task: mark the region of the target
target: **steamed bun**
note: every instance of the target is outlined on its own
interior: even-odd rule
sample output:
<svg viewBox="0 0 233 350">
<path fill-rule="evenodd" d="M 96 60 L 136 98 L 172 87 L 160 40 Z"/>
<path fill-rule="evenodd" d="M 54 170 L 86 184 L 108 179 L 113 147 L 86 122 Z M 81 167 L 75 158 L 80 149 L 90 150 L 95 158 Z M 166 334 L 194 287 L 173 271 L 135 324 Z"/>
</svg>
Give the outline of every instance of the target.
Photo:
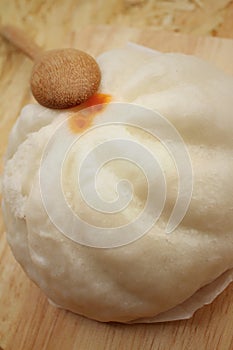
<svg viewBox="0 0 233 350">
<path fill-rule="evenodd" d="M 59 145 L 46 148 L 58 127 L 63 124 L 65 133 L 60 139 L 61 143 L 72 135 L 70 116 L 74 111 L 54 111 L 35 104 L 25 106 L 11 132 L 3 177 L 3 210 L 7 233 L 7 238 L 15 257 L 29 276 L 44 292 L 51 301 L 63 308 L 99 321 L 110 321 L 129 322 L 143 318 L 151 318 L 173 308 L 189 299 L 201 288 L 211 283 L 224 273 L 233 268 L 233 184 L 232 180 L 233 166 L 232 150 L 233 146 L 233 79 L 201 59 L 181 54 L 151 52 L 132 47 L 105 52 L 97 59 L 103 76 L 99 93 L 112 96 L 112 101 L 131 103 L 159 112 L 173 125 L 183 138 L 191 158 L 193 173 L 193 193 L 186 215 L 171 235 L 165 232 L 166 225 L 176 201 L 178 186 L 177 169 L 169 153 L 159 141 L 144 130 L 128 125 L 121 124 L 98 127 L 87 133 L 72 145 L 63 163 L 61 182 L 69 209 L 94 226 L 106 228 L 126 225 L 134 220 L 145 205 L 148 193 L 146 176 L 140 168 L 124 159 L 116 159 L 105 164 L 96 176 L 96 187 L 103 201 L 110 204 L 118 198 L 116 185 L 123 178 L 133 185 L 133 196 L 128 206 L 121 210 L 110 214 L 98 211 L 85 203 L 77 182 L 77 172 L 89 151 L 104 142 L 114 139 L 126 139 L 146 149 L 159 160 L 166 178 L 167 194 L 164 208 L 158 220 L 146 234 L 131 243 L 113 248 L 96 248 L 77 243 L 59 230 L 46 210 L 41 193 L 39 174 L 43 154 L 55 160 L 60 151 Z M 51 189 L 46 192 L 53 213 L 69 232 L 84 230 L 82 226 L 76 227 L 62 208 L 58 194 Z M 107 104 L 92 120 L 92 125 L 108 120 L 113 112 L 111 104 Z M 82 184 L 89 190 L 92 179 L 88 175 Z M 102 156 L 96 153 L 92 160 L 93 168 Z M 122 107 L 125 114 L 129 113 L 127 105 Z M 116 144 L 116 151 L 125 152 Z M 53 166 L 46 171 L 53 173 Z"/>
</svg>

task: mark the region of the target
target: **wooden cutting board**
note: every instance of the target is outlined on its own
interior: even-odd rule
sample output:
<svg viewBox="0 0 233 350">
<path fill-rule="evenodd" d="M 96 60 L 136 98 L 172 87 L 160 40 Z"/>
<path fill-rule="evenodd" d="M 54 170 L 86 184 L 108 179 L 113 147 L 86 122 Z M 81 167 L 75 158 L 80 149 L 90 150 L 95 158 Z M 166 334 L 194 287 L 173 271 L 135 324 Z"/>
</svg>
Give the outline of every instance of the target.
<svg viewBox="0 0 233 350">
<path fill-rule="evenodd" d="M 232 330 L 233 314 L 233 284 L 210 305 L 199 310 L 192 319 L 185 321 L 173 322 L 161 324 L 139 325 L 102 324 L 54 307 L 48 304 L 46 297 L 26 276 L 14 259 L 6 241 L 2 219 L 0 215 L 0 349 L 9 350 L 75 349 L 82 350 L 132 350 L 141 349 L 178 350 L 229 350 L 233 349 L 233 334 Z M 128 28 L 106 27 L 91 27 L 79 33 L 67 33 L 66 42 L 58 43 L 62 47 L 74 47 L 84 49 L 95 56 L 107 49 L 123 46 L 129 40 L 163 51 L 173 51 L 196 55 L 212 62 L 227 72 L 233 75 L 233 41 L 228 39 L 221 39 L 206 37 L 200 38 L 168 33 L 158 32 L 148 29 L 143 30 Z M 33 100 L 29 90 L 29 80 L 32 63 L 19 52 L 1 40 L 0 71 L 0 155 L 1 159 L 5 150 L 10 129 L 23 105 Z M 53 48 L 53 42 L 47 42 L 45 48 Z M 2 161 L 0 168 L 2 172 Z"/>
</svg>

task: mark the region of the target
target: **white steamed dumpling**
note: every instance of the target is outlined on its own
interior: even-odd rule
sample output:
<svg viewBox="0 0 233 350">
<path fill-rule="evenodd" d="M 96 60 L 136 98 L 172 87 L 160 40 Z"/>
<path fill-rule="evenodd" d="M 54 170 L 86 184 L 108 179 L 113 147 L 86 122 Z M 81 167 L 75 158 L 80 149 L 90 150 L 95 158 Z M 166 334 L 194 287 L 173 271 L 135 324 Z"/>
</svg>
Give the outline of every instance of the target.
<svg viewBox="0 0 233 350">
<path fill-rule="evenodd" d="M 99 92 L 101 102 L 121 102 L 121 104 L 109 103 L 86 116 L 90 122 L 82 135 L 82 124 L 76 123 L 82 112 L 75 110 L 58 111 L 47 109 L 37 104 L 25 106 L 11 132 L 5 163 L 3 182 L 3 209 L 8 241 L 17 260 L 29 276 L 56 305 L 87 317 L 102 321 L 132 322 L 141 319 L 151 319 L 189 300 L 203 287 L 215 281 L 225 273 L 233 268 L 233 155 L 233 79 L 209 64 L 195 57 L 174 53 L 159 53 L 131 46 L 106 52 L 97 58 L 102 74 L 102 80 Z M 154 118 L 155 110 L 159 112 L 181 136 L 190 156 L 192 172 L 187 171 L 183 179 L 188 184 L 193 178 L 193 190 L 190 204 L 184 217 L 172 233 L 167 233 L 166 228 L 179 193 L 179 180 L 177 167 L 171 155 L 161 141 L 146 131 L 156 129 L 158 120 Z M 134 222 L 146 205 L 149 190 L 162 191 L 160 184 L 156 185 L 159 170 L 149 174 L 128 159 L 115 159 L 117 154 L 127 155 L 132 153 L 139 164 L 146 153 L 158 161 L 166 181 L 166 197 L 164 208 L 157 222 L 143 235 L 134 240 L 135 232 L 153 219 L 153 210 L 149 210 L 141 224 L 137 226 Z M 123 238 L 133 241 L 111 246 L 111 234 L 108 241 L 109 247 L 86 246 L 83 242 L 90 237 L 84 222 L 98 228 L 94 238 L 96 243 L 101 236 L 101 228 L 118 228 L 129 224 L 127 232 Z M 109 213 L 94 209 L 99 199 L 110 211 L 119 198 L 128 204 L 120 210 Z M 59 179 L 66 202 L 66 209 L 56 186 L 57 167 L 62 156 L 62 171 Z M 129 124 L 135 122 L 130 103 L 141 118 L 142 129 Z M 109 161 L 101 167 L 93 180 L 93 172 L 106 157 Z M 84 164 L 84 172 L 80 189 L 77 175 Z M 111 123 L 119 112 L 125 123 Z M 89 162 L 83 163 L 94 148 L 101 148 L 90 156 Z M 86 203 L 82 189 L 94 204 Z M 148 189 L 148 175 L 155 187 Z M 70 145 L 66 153 L 62 154 L 64 144 Z M 41 175 L 43 161 L 47 162 Z M 77 224 L 76 215 L 82 219 Z M 67 232 L 61 232 L 59 224 Z M 148 164 L 149 169 L 154 169 L 152 164 Z M 143 131 L 143 117 L 146 125 Z M 127 203 L 128 195 L 133 196 Z M 44 186 L 41 191 L 41 180 Z"/>
</svg>

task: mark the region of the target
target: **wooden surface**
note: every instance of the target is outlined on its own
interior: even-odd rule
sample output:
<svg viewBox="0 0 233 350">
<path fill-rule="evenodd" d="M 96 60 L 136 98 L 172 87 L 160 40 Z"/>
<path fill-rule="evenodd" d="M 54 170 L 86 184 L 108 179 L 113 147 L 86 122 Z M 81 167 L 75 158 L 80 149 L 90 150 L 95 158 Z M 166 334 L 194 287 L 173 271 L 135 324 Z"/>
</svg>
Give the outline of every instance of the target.
<svg viewBox="0 0 233 350">
<path fill-rule="evenodd" d="M 89 25 L 109 24 L 113 25 L 124 26 L 142 27 L 149 26 L 159 30 L 172 31 L 197 35 L 211 35 L 221 37 L 233 38 L 233 0 L 29 0 L 0 0 L 0 23 L 5 24 L 10 22 L 25 28 L 33 35 L 37 36 L 38 43 L 43 43 L 55 34 L 58 40 L 66 35 L 67 31 L 77 31 Z"/>
<path fill-rule="evenodd" d="M 164 350 L 170 349 L 175 350 L 233 350 L 233 334 L 232 330 L 233 314 L 233 284 L 210 305 L 199 310 L 192 319 L 185 321 L 146 325 L 102 324 L 56 308 L 48 304 L 47 300 L 37 286 L 30 282 L 14 259 L 6 242 L 2 219 L 0 215 L 0 347 L 5 350 L 40 350 L 44 349 L 55 350 L 65 349 L 92 350 L 139 350 L 143 349 Z M 145 30 L 104 27 L 90 27 L 81 33 L 71 32 L 66 33 L 65 41 L 60 42 L 60 46 L 73 46 L 86 50 L 95 55 L 107 49 L 122 46 L 129 40 L 163 51 L 179 51 L 196 55 L 215 63 L 224 70 L 233 74 L 233 41 L 227 39 L 199 38 Z M 1 42 L 0 71 L 1 76 L 0 89 L 0 157 L 2 157 L 6 146 L 8 133 L 22 106 L 32 99 L 28 87 L 28 81 L 32 64 L 29 60 L 5 43 Z"/>
</svg>

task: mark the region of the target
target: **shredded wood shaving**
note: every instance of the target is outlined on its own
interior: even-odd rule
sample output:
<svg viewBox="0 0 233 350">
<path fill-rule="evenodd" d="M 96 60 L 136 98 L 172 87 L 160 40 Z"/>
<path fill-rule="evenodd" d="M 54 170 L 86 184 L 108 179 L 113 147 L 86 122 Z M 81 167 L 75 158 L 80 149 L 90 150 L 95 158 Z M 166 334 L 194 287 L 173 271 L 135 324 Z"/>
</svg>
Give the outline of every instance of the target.
<svg viewBox="0 0 233 350">
<path fill-rule="evenodd" d="M 30 0 L 1 0 L 0 5 L 0 23 L 4 24 L 9 22 L 22 27 L 30 28 L 36 32 L 37 28 L 41 28 L 41 24 L 44 24 L 45 32 L 40 32 L 42 42 L 44 36 L 48 35 L 47 29 L 56 31 L 56 36 L 62 35 L 61 31 L 65 26 L 71 30 L 77 31 L 88 25 L 109 24 L 116 24 L 126 26 L 140 27 L 151 26 L 159 30 L 169 30 L 179 32 L 191 33 L 201 35 L 215 35 L 220 28 L 221 35 L 224 36 L 221 26 L 225 18 L 229 19 L 233 14 L 233 0 L 94 0 Z M 229 33 L 229 28 L 226 36 L 232 37 L 233 33 Z"/>
</svg>

